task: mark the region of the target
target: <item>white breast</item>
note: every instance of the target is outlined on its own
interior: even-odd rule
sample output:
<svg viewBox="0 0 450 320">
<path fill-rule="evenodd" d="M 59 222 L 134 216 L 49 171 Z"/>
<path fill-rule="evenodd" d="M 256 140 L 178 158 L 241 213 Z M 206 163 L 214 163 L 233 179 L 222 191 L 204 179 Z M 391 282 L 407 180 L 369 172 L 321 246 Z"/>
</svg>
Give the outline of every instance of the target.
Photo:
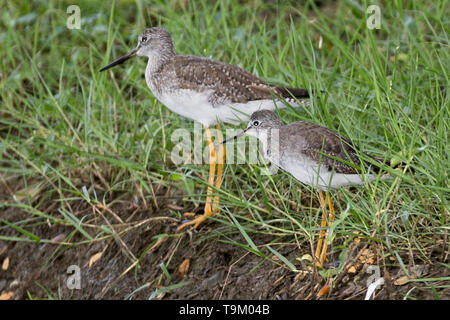
<svg viewBox="0 0 450 320">
<path fill-rule="evenodd" d="M 197 121 L 206 126 L 211 124 L 213 119 L 215 119 L 212 108 L 208 100 L 210 92 L 206 91 L 202 92 L 197 92 L 192 90 L 180 89 L 181 90 L 173 91 L 169 94 L 162 93 L 161 95 L 156 95 L 158 100 L 172 111 L 186 118 Z"/>
</svg>

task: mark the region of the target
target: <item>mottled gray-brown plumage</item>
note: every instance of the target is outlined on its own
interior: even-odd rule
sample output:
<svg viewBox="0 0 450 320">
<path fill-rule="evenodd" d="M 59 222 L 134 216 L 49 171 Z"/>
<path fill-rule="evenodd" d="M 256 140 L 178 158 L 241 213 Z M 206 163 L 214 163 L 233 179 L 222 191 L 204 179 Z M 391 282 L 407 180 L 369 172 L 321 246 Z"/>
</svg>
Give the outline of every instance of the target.
<svg viewBox="0 0 450 320">
<path fill-rule="evenodd" d="M 273 111 L 261 110 L 252 114 L 245 133 L 258 138 L 263 144 L 265 157 L 290 173 L 303 183 L 324 189 L 346 185 L 363 183 L 362 173 L 370 180 L 374 179 L 380 170 L 378 166 L 360 161 L 360 157 L 363 153 L 349 140 L 331 130 L 314 123 L 303 121 L 299 121 L 285 125 L 281 122 Z M 387 161 L 372 157 L 374 161 L 389 165 Z M 364 166 L 364 171 L 356 168 Z"/>
<path fill-rule="evenodd" d="M 281 100 L 285 100 L 293 105 L 308 104 L 297 100 L 310 97 L 307 90 L 279 86 L 269 84 L 242 68 L 221 62 L 201 57 L 176 54 L 173 42 L 169 32 L 162 28 L 154 27 L 146 30 L 140 35 L 138 45 L 131 53 L 118 59 L 100 70 L 102 71 L 122 63 L 134 55 L 149 57 L 145 75 L 147 83 L 156 98 L 173 111 L 181 115 L 200 122 L 207 126 L 214 124 L 218 120 L 234 124 L 233 117 L 246 122 L 250 114 L 259 109 L 272 109 L 285 107 Z M 242 117 L 242 113 L 247 115 Z"/>
<path fill-rule="evenodd" d="M 177 55 L 175 51 L 173 42 L 169 33 L 164 29 L 155 27 L 145 30 L 141 37 L 141 43 L 143 37 L 147 37 L 147 42 L 152 39 L 152 50 L 156 50 L 159 56 L 153 63 L 151 75 L 152 81 L 157 91 L 166 90 L 186 89 L 198 91 L 214 90 L 210 96 L 210 102 L 214 105 L 228 102 L 237 103 L 244 103 L 256 100 L 271 99 L 278 97 L 286 99 L 299 98 L 305 98 L 309 97 L 308 91 L 304 89 L 287 88 L 268 84 L 251 73 L 240 67 L 201 57 L 189 55 Z"/>
</svg>

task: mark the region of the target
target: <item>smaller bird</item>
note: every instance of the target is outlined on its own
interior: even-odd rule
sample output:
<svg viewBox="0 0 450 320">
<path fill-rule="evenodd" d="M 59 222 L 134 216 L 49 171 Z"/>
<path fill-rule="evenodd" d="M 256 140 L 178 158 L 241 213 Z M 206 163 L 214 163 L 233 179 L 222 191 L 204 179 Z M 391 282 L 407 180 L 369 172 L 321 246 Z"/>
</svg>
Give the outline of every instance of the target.
<svg viewBox="0 0 450 320">
<path fill-rule="evenodd" d="M 350 185 L 361 185 L 366 181 L 370 181 L 379 178 L 383 179 L 391 177 L 381 172 L 380 165 L 389 165 L 389 161 L 364 155 L 352 142 L 333 131 L 317 124 L 305 121 L 299 121 L 284 125 L 274 112 L 270 110 L 261 110 L 253 113 L 246 129 L 241 133 L 221 143 L 226 143 L 244 134 L 258 138 L 262 145 L 264 157 L 271 162 L 292 175 L 301 182 L 318 190 L 320 204 L 323 211 L 323 215 L 319 237 L 315 254 L 316 265 L 322 267 L 326 259 L 327 243 L 322 246 L 323 241 L 329 234 L 325 235 L 325 226 L 330 226 L 335 217 L 335 211 L 328 191 L 333 188 L 337 188 Z M 326 191 L 330 215 L 328 215 L 322 191 Z M 359 159 L 363 156 L 372 159 L 371 164 L 364 163 Z"/>
</svg>

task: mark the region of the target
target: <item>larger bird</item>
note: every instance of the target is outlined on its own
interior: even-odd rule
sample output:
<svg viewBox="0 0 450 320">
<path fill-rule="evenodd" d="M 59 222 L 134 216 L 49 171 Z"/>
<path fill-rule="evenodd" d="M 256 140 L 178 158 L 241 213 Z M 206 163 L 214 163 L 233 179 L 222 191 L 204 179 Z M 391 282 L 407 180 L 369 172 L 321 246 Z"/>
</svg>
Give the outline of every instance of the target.
<svg viewBox="0 0 450 320">
<path fill-rule="evenodd" d="M 184 117 L 200 122 L 205 128 L 210 154 L 210 165 L 207 196 L 203 215 L 196 218 L 180 226 L 179 230 L 191 224 L 196 228 L 212 214 L 218 211 L 219 200 L 218 196 L 212 199 L 212 186 L 220 188 L 223 176 L 223 167 L 225 160 L 225 148 L 220 144 L 218 160 L 209 127 L 222 122 L 233 124 L 237 124 L 242 121 L 247 121 L 253 112 L 262 109 L 284 108 L 286 99 L 293 107 L 303 103 L 297 99 L 309 97 L 308 91 L 304 89 L 288 88 L 269 84 L 247 71 L 239 67 L 201 57 L 177 54 L 170 33 L 162 28 L 154 27 L 145 30 L 139 37 L 137 48 L 104 67 L 100 71 L 106 70 L 122 63 L 134 56 L 142 56 L 149 57 L 145 73 L 146 82 L 155 97 L 172 111 Z M 222 140 L 219 129 L 218 138 Z"/>
</svg>

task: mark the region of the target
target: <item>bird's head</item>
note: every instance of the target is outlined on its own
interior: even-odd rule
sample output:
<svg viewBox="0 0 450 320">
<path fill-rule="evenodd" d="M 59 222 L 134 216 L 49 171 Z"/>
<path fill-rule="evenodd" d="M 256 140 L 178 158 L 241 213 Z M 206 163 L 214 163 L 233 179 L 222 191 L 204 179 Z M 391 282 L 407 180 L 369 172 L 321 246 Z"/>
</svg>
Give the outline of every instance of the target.
<svg viewBox="0 0 450 320">
<path fill-rule="evenodd" d="M 252 136 L 259 138 L 259 137 L 270 129 L 277 128 L 281 127 L 283 124 L 276 114 L 272 111 L 268 110 L 261 110 L 254 112 L 251 116 L 246 129 L 239 134 L 228 139 L 223 141 L 222 143 L 225 143 L 235 139 L 243 135 L 247 135 Z"/>
<path fill-rule="evenodd" d="M 122 63 L 135 56 L 146 56 L 150 58 L 157 59 L 163 59 L 175 55 L 174 45 L 170 33 L 166 30 L 159 27 L 152 27 L 142 32 L 139 37 L 137 47 L 127 54 L 119 58 L 101 69 L 100 68 L 100 72 L 106 70 Z"/>
</svg>

